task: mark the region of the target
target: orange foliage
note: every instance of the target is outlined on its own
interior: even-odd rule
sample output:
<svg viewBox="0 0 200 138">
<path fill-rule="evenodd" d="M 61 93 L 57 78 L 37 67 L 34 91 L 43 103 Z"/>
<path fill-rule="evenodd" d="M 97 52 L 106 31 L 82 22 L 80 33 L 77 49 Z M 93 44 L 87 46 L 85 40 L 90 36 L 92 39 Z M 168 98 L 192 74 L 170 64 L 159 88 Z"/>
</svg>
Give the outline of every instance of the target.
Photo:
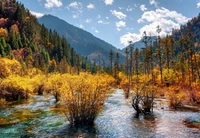
<svg viewBox="0 0 200 138">
<path fill-rule="evenodd" d="M 8 18 L 4 19 L 6 18 L 0 18 L 0 26 L 5 26 L 8 20 Z"/>
<path fill-rule="evenodd" d="M 11 32 L 14 33 L 18 34 L 19 32 L 18 26 L 15 24 L 11 26 Z"/>
<path fill-rule="evenodd" d="M 22 48 L 18 50 L 13 50 L 12 52 L 14 56 L 17 60 L 26 58 L 29 54 L 29 52 L 26 48 Z"/>
<path fill-rule="evenodd" d="M 198 42 L 195 42 L 194 45 L 196 47 L 200 46 L 199 45 Z"/>
<path fill-rule="evenodd" d="M 200 55 L 198 54 L 194 54 L 192 57 L 192 58 L 193 61 L 198 60 L 196 61 L 200 60 Z"/>
<path fill-rule="evenodd" d="M 50 49 L 53 49 L 54 47 L 54 45 L 50 42 L 48 42 L 48 45 Z"/>
<path fill-rule="evenodd" d="M 8 37 L 8 33 L 6 29 L 2 28 L 0 28 L 0 37 L 7 38 Z"/>
<path fill-rule="evenodd" d="M 26 21 L 30 21 L 30 17 L 28 15 L 26 18 Z"/>
</svg>

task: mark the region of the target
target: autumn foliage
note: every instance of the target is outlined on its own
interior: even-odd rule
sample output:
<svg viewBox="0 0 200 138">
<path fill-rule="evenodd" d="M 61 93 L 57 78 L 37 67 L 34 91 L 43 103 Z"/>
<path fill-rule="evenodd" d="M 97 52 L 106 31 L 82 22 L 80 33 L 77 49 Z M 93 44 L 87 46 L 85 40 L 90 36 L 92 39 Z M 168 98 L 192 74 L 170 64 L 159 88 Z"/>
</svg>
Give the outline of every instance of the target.
<svg viewBox="0 0 200 138">
<path fill-rule="evenodd" d="M 19 62 L 18 61 L 5 58 L 0 58 L 0 78 L 4 78 L 9 76 L 13 74 L 20 74 L 21 70 L 21 66 Z"/>
<path fill-rule="evenodd" d="M 94 123 L 94 120 L 101 109 L 106 98 L 112 87 L 116 82 L 114 78 L 106 74 L 102 74 L 92 75 L 89 73 L 80 73 L 80 75 L 62 74 L 54 72 L 45 75 L 43 72 L 38 69 L 34 68 L 28 69 L 24 72 L 22 69 L 22 64 L 15 60 L 11 60 L 6 58 L 1 58 L 0 61 L 1 70 L 0 89 L 0 96 L 2 101 L 6 100 L 10 101 L 28 98 L 30 96 L 34 94 L 43 94 L 48 93 L 53 94 L 58 102 L 65 107 L 65 114 L 71 124 L 76 126 L 89 125 Z"/>
</svg>

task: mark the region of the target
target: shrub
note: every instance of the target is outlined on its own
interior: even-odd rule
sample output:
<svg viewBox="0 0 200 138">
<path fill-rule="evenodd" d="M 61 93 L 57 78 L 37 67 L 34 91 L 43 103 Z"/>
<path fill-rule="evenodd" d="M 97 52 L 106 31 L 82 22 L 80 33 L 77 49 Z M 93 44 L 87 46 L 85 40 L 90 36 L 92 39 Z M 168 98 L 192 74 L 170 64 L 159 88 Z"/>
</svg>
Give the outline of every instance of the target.
<svg viewBox="0 0 200 138">
<path fill-rule="evenodd" d="M 168 93 L 167 93 L 169 97 L 169 106 L 173 108 L 178 108 L 176 107 L 181 106 L 181 102 L 182 100 L 186 100 L 187 98 L 185 97 L 187 97 L 185 93 L 181 90 L 182 89 L 177 86 L 172 86 L 174 87 L 170 87 L 168 90 Z"/>
<path fill-rule="evenodd" d="M 21 72 L 21 67 L 20 63 L 16 60 L 12 59 L 14 60 L 11 60 L 7 58 L 0 58 L 0 78 L 4 78 L 7 77 L 12 74 L 20 74 Z"/>
<path fill-rule="evenodd" d="M 71 124 L 77 126 L 92 125 L 98 113 L 101 109 L 106 98 L 107 93 L 110 88 L 108 84 L 112 84 L 115 80 L 107 75 L 101 75 L 103 76 L 98 75 L 92 76 L 94 75 L 86 74 L 82 74 L 79 76 L 71 76 L 66 74 L 61 77 L 65 80 L 64 81 L 63 85 L 59 88 L 60 93 L 65 96 L 62 96 L 64 101 L 65 101 L 66 105 L 67 112 L 65 114 Z"/>
<path fill-rule="evenodd" d="M 138 116 L 141 112 L 147 113 L 145 112 L 151 112 L 151 109 L 153 112 L 153 107 L 154 99 L 156 92 L 155 85 L 154 87 L 151 81 L 147 81 L 147 79 L 143 80 L 139 80 L 135 83 L 133 91 L 132 103 L 132 107 L 136 110 Z M 142 76 L 144 77 L 140 77 L 144 79 L 146 77 Z"/>
<path fill-rule="evenodd" d="M 170 68 L 168 72 L 168 69 L 164 69 L 163 72 L 163 78 L 164 82 L 170 84 L 174 84 L 176 82 L 177 76 L 177 72 L 175 70 L 171 69 Z"/>
<path fill-rule="evenodd" d="M 0 97 L 10 101 L 11 100 L 15 100 L 27 98 L 29 94 L 31 94 L 34 90 L 37 87 L 42 83 L 43 75 L 38 75 L 30 77 L 28 76 L 23 76 L 23 77 L 16 75 L 10 75 L 9 77 L 2 79 L 0 86 Z"/>
</svg>

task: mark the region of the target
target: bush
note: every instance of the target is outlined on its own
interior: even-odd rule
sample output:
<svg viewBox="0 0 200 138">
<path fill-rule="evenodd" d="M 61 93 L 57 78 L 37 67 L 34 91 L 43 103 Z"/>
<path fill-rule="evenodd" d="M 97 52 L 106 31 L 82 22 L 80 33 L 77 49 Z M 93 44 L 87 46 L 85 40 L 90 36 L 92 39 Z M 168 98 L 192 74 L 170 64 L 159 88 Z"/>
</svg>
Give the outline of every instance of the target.
<svg viewBox="0 0 200 138">
<path fill-rule="evenodd" d="M 7 101 L 11 101 L 16 100 L 28 98 L 28 91 L 22 89 L 22 88 L 9 85 L 5 86 L 0 86 L 0 97 L 6 99 Z"/>
<path fill-rule="evenodd" d="M 168 69 L 164 69 L 163 72 L 163 79 L 166 84 L 168 83 L 169 84 L 174 84 L 176 82 L 177 76 L 177 72 L 175 70 L 171 69 L 170 68 L 168 73 Z"/>
<path fill-rule="evenodd" d="M 135 83 L 133 91 L 134 93 L 133 92 L 132 102 L 132 106 L 136 111 L 138 116 L 141 112 L 148 113 L 146 112 L 151 112 L 151 109 L 153 112 L 153 108 L 154 98 L 156 93 L 156 89 L 153 85 L 151 81 L 146 81 L 148 80 L 143 78 L 145 78 L 144 76 L 140 78 L 142 78 L 145 80 L 139 80 Z"/>
<path fill-rule="evenodd" d="M 2 98 L 0 98 L 0 108 L 4 108 L 8 103 L 7 103 L 6 99 Z"/>
<path fill-rule="evenodd" d="M 0 58 L 0 78 L 4 78 L 7 77 L 12 74 L 20 74 L 21 72 L 21 67 L 20 63 L 16 60 L 12 59 L 14 60 L 11 60 L 7 58 Z"/>
<path fill-rule="evenodd" d="M 23 77 L 16 75 L 10 75 L 9 77 L 2 79 L 1 83 L 0 84 L 0 98 L 4 98 L 9 101 L 14 100 L 22 99 L 27 98 L 29 97 L 27 96 L 34 92 L 34 88 L 35 89 L 42 83 L 42 79 L 45 77 L 42 75 L 38 75 L 30 77 L 28 76 L 23 76 Z"/>
<path fill-rule="evenodd" d="M 65 101 L 66 105 L 67 112 L 65 114 L 69 121 L 72 125 L 77 126 L 92 125 L 98 113 L 101 109 L 106 98 L 108 91 L 110 88 L 109 84 L 112 84 L 115 80 L 107 75 L 95 75 L 95 76 L 88 74 L 82 74 L 79 76 L 71 76 L 66 74 L 62 76 L 62 77 L 64 81 L 63 85 L 59 88 L 59 90 L 62 96 L 64 101 Z"/>
<path fill-rule="evenodd" d="M 181 106 L 181 102 L 182 100 L 186 100 L 187 98 L 185 97 L 187 97 L 185 93 L 181 90 L 182 89 L 177 86 L 172 86 L 174 87 L 170 87 L 168 90 L 168 93 L 167 93 L 169 97 L 169 106 L 173 108 L 177 108 L 177 107 Z"/>
</svg>

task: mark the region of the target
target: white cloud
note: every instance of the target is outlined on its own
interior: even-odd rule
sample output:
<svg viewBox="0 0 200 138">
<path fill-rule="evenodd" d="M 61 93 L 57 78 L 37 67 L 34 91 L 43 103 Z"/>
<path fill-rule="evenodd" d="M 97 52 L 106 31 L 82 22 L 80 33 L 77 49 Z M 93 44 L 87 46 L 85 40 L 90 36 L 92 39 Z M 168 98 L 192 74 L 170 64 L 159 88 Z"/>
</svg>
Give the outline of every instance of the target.
<svg viewBox="0 0 200 138">
<path fill-rule="evenodd" d="M 60 1 L 62 0 L 44 0 L 46 1 L 45 6 L 45 8 L 49 9 L 55 7 L 60 7 L 64 4 Z"/>
<path fill-rule="evenodd" d="M 200 2 L 197 3 L 197 8 L 200 8 Z"/>
<path fill-rule="evenodd" d="M 82 8 L 82 3 L 80 2 L 75 2 L 77 1 L 70 3 L 68 7 L 75 8 L 73 9 L 78 9 Z"/>
<path fill-rule="evenodd" d="M 43 16 L 45 15 L 42 13 L 31 11 L 30 12 L 31 14 L 38 18 L 42 17 Z"/>
<path fill-rule="evenodd" d="M 128 41 L 136 42 L 137 41 L 141 39 L 144 31 L 146 31 L 148 36 L 149 35 L 153 36 L 157 35 L 156 28 L 159 25 L 161 28 L 162 29 L 160 34 L 162 38 L 163 37 L 170 33 L 171 33 L 172 29 L 175 28 L 180 28 L 180 24 L 185 24 L 191 18 L 188 18 L 179 13 L 178 13 L 175 11 L 169 11 L 168 9 L 161 7 L 163 8 L 157 9 L 154 11 L 148 11 L 144 12 L 140 19 L 139 18 L 138 23 L 143 23 L 147 24 L 145 25 L 140 29 L 138 33 L 130 33 L 130 32 L 120 37 L 120 43 L 126 46 L 128 45 Z"/>
<path fill-rule="evenodd" d="M 146 11 L 148 9 L 144 6 L 146 5 L 141 5 L 140 7 L 141 11 Z"/>
<path fill-rule="evenodd" d="M 80 2 L 75 2 L 77 1 L 71 3 L 67 6 L 69 7 L 65 7 L 74 14 L 71 16 L 74 18 L 77 18 L 82 15 L 83 9 L 82 3 Z"/>
<path fill-rule="evenodd" d="M 119 19 L 126 19 L 127 15 L 123 14 L 122 12 L 118 12 L 115 10 L 110 10 L 110 11 L 112 14 L 113 15 L 117 17 Z"/>
<path fill-rule="evenodd" d="M 120 37 L 120 43 L 124 45 L 125 46 L 129 45 L 129 43 L 130 41 L 135 42 L 140 40 L 142 38 L 137 34 L 128 32 L 128 33 Z"/>
<path fill-rule="evenodd" d="M 133 11 L 133 8 L 129 5 L 127 9 L 126 7 L 126 11 L 129 12 Z"/>
<path fill-rule="evenodd" d="M 135 3 L 134 6 L 136 8 L 140 5 Z"/>
<path fill-rule="evenodd" d="M 119 28 L 117 28 L 117 31 L 121 31 L 121 29 Z"/>
<path fill-rule="evenodd" d="M 109 24 L 109 22 L 105 22 L 101 20 L 99 20 L 98 23 L 101 24 Z"/>
<path fill-rule="evenodd" d="M 92 31 L 93 29 L 95 33 L 99 33 L 99 31 L 94 27 L 92 27 Z"/>
<path fill-rule="evenodd" d="M 101 20 L 99 20 L 98 23 L 101 24 L 104 22 Z"/>
<path fill-rule="evenodd" d="M 77 14 L 75 14 L 71 16 L 75 19 L 79 17 L 79 15 Z"/>
<path fill-rule="evenodd" d="M 114 0 L 106 0 L 103 2 L 107 5 L 112 5 L 114 2 Z"/>
<path fill-rule="evenodd" d="M 81 24 L 77 24 L 78 27 L 82 29 L 85 27 Z"/>
<path fill-rule="evenodd" d="M 95 5 L 90 3 L 87 7 L 89 9 L 95 9 Z"/>
<path fill-rule="evenodd" d="M 138 23 L 145 22 L 145 21 L 150 22 L 159 21 L 163 18 L 166 18 L 171 19 L 176 21 L 177 23 L 182 24 L 186 23 L 186 22 L 190 19 L 186 17 L 181 14 L 176 12 L 177 11 L 170 11 L 167 9 L 163 7 L 159 9 L 157 9 L 154 11 L 150 11 L 144 12 L 142 16 L 138 21 Z"/>
<path fill-rule="evenodd" d="M 142 35 L 144 31 L 146 31 L 148 36 L 149 35 L 155 36 L 157 35 L 156 28 L 159 25 L 162 30 L 161 31 L 160 35 L 163 37 L 170 33 L 171 33 L 173 27 L 174 28 L 180 28 L 180 24 L 177 23 L 171 20 L 162 18 L 162 19 L 159 20 L 161 21 L 156 21 L 151 23 L 147 25 L 146 25 L 140 29 L 140 35 Z"/>
<path fill-rule="evenodd" d="M 100 19 L 101 17 L 101 15 L 98 15 L 97 18 Z"/>
<path fill-rule="evenodd" d="M 87 23 L 89 23 L 93 20 L 89 18 L 84 21 Z"/>
<path fill-rule="evenodd" d="M 96 29 L 95 32 L 98 33 L 100 32 Z"/>
<path fill-rule="evenodd" d="M 120 22 L 116 22 L 116 26 L 117 28 L 124 27 L 126 26 L 126 22 L 122 21 L 118 21 Z"/>
<path fill-rule="evenodd" d="M 106 17 L 106 19 L 109 19 L 109 17 Z"/>
<path fill-rule="evenodd" d="M 150 4 L 153 5 L 157 6 L 157 4 L 156 0 L 149 0 Z"/>
</svg>

